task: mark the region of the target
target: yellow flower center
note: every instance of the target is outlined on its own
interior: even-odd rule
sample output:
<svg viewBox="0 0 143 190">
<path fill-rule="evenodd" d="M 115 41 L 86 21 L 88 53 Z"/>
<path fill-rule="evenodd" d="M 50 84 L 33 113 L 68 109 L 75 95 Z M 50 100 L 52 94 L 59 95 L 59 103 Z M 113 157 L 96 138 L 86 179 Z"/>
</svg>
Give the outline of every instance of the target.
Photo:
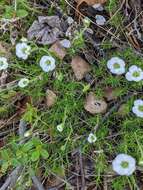
<svg viewBox="0 0 143 190">
<path fill-rule="evenodd" d="M 113 67 L 115 68 L 113 69 L 119 69 L 120 68 L 120 64 L 116 63 L 115 63 Z"/>
<path fill-rule="evenodd" d="M 140 72 L 139 71 L 135 71 L 133 74 L 134 77 L 139 77 L 140 76 Z"/>
<path fill-rule="evenodd" d="M 140 105 L 138 109 L 139 109 L 139 111 L 143 112 L 143 105 Z"/>
<path fill-rule="evenodd" d="M 128 168 L 129 164 L 127 161 L 122 161 L 121 166 L 124 168 Z"/>
</svg>

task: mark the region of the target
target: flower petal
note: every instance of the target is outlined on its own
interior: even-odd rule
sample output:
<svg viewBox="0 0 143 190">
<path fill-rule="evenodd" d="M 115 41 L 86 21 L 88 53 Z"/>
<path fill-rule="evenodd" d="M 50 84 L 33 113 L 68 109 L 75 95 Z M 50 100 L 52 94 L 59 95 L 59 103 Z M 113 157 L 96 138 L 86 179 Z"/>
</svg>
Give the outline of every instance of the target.
<svg viewBox="0 0 143 190">
<path fill-rule="evenodd" d="M 141 99 L 136 100 L 134 101 L 134 105 L 137 106 L 143 105 L 143 100 Z"/>
<path fill-rule="evenodd" d="M 125 76 L 125 78 L 129 81 L 133 81 L 133 78 L 130 72 L 127 72 Z"/>
<path fill-rule="evenodd" d="M 133 72 L 138 70 L 138 67 L 136 65 L 132 65 L 129 69 L 130 72 Z"/>
</svg>

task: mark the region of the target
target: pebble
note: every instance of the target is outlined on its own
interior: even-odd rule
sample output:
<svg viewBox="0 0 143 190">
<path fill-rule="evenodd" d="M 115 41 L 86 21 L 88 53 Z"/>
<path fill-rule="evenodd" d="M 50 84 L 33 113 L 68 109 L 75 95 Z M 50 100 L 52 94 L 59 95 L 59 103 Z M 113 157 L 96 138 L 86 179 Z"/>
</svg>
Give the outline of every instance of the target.
<svg viewBox="0 0 143 190">
<path fill-rule="evenodd" d="M 106 20 L 104 16 L 100 15 L 96 15 L 95 19 L 96 17 L 96 24 L 102 26 L 106 23 Z"/>
<path fill-rule="evenodd" d="M 94 4 L 92 7 L 96 10 L 99 11 L 103 11 L 104 10 L 103 6 L 99 3 L 98 4 Z"/>
</svg>

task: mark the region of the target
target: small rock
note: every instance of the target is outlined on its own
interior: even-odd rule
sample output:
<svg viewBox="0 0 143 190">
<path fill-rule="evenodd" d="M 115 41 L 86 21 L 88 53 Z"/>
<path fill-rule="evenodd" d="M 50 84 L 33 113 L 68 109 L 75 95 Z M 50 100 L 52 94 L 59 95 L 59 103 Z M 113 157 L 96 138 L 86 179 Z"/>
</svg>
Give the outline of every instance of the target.
<svg viewBox="0 0 143 190">
<path fill-rule="evenodd" d="M 62 60 L 65 56 L 67 52 L 66 53 L 65 47 L 64 49 L 58 40 L 57 42 L 53 44 L 49 50 L 50 51 L 56 55 L 54 56 L 56 56 L 60 59 Z"/>
<path fill-rule="evenodd" d="M 72 17 L 68 17 L 67 20 L 67 22 L 70 26 L 74 21 Z"/>
<path fill-rule="evenodd" d="M 95 10 L 99 11 L 103 11 L 104 10 L 103 6 L 99 3 L 97 3 L 92 6 Z"/>
<path fill-rule="evenodd" d="M 92 93 L 89 93 L 86 99 L 85 105 L 84 106 L 85 110 L 92 114 L 105 113 L 107 109 L 107 104 L 103 99 L 99 99 L 95 97 L 94 93 L 90 92 Z"/>
<path fill-rule="evenodd" d="M 102 26 L 106 23 L 106 20 L 104 16 L 100 15 L 96 15 L 95 19 L 96 17 L 96 24 Z"/>
<path fill-rule="evenodd" d="M 74 56 L 76 57 L 73 57 L 71 64 L 73 71 L 77 80 L 82 80 L 84 78 L 85 74 L 87 74 L 91 69 L 89 63 L 88 63 L 83 59 L 79 56 Z"/>
<path fill-rule="evenodd" d="M 62 47 L 66 48 L 70 48 L 71 46 L 71 42 L 69 40 L 65 39 L 63 40 L 61 40 L 60 43 Z"/>
<path fill-rule="evenodd" d="M 85 81 L 90 84 L 92 84 L 94 80 L 93 76 L 91 74 L 87 73 L 85 76 Z"/>
<path fill-rule="evenodd" d="M 48 108 L 51 108 L 55 103 L 57 98 L 56 94 L 52 91 L 48 89 L 46 92 L 46 104 Z"/>
</svg>

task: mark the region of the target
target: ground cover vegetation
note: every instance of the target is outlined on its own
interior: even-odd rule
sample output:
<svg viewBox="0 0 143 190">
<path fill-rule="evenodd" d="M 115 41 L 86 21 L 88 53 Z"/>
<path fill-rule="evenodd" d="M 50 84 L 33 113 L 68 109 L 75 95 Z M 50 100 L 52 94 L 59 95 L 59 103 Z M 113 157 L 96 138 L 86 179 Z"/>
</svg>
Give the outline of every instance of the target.
<svg viewBox="0 0 143 190">
<path fill-rule="evenodd" d="M 31 190 L 35 189 L 42 190 L 77 190 L 124 190 L 141 190 L 143 186 L 143 96 L 142 88 L 143 82 L 143 27 L 142 18 L 143 2 L 139 0 L 70 0 L 0 0 L 0 130 L 0 190 L 12 189 L 21 190 Z"/>
</svg>

